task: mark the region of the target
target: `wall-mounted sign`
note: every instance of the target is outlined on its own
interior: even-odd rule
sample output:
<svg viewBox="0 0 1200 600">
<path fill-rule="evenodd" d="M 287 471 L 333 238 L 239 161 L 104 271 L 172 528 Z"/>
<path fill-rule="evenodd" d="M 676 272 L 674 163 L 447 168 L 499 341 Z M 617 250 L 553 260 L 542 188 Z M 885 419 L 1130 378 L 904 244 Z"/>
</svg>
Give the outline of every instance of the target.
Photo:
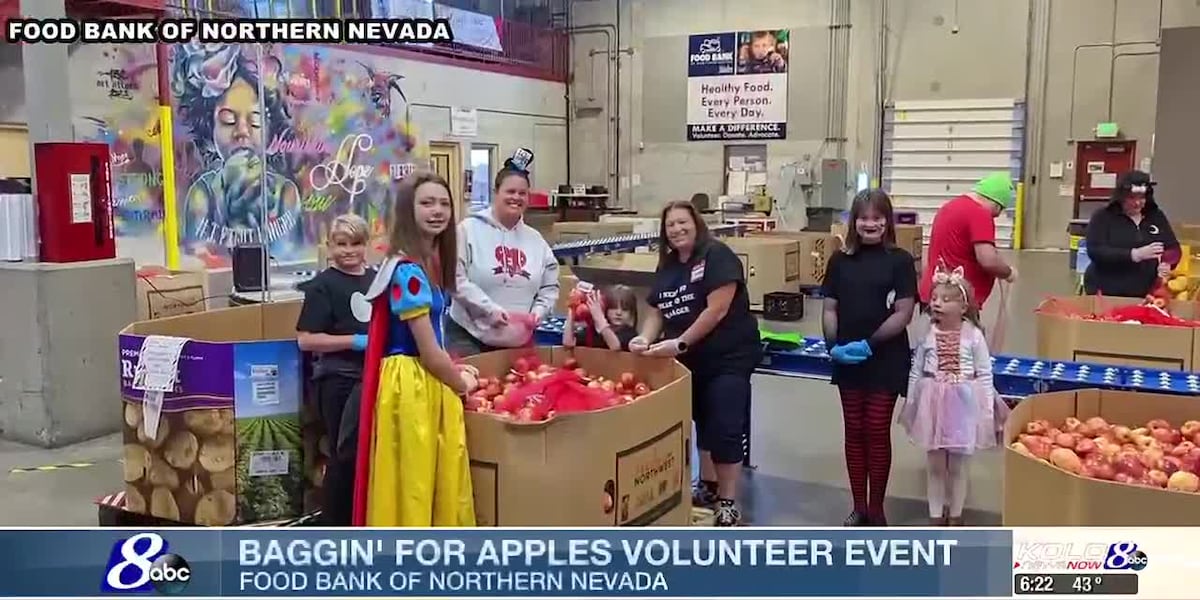
<svg viewBox="0 0 1200 600">
<path fill-rule="evenodd" d="M 789 30 L 783 29 L 689 35 L 687 133 L 689 140 L 785 139 L 787 120 L 787 83 Z"/>
<path fill-rule="evenodd" d="M 455 107 L 451 107 L 450 112 L 450 125 L 451 135 L 458 137 L 474 137 L 478 135 L 478 112 L 476 108 Z"/>
</svg>

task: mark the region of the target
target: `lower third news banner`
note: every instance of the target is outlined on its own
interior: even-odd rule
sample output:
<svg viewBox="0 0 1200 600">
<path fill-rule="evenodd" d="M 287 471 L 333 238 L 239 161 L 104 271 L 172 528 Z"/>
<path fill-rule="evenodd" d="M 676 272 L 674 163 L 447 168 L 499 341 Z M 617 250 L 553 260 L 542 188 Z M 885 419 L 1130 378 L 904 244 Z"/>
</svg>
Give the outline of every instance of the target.
<svg viewBox="0 0 1200 600">
<path fill-rule="evenodd" d="M 960 530 L 648 529 L 480 529 L 188 529 L 149 531 L 113 529 L 69 530 L 0 530 L 0 595 L 7 597 L 88 597 L 141 594 L 199 597 L 530 597 L 585 598 L 908 597 L 1010 597 L 1012 592 L 1012 532 L 1006 531 Z"/>
</svg>

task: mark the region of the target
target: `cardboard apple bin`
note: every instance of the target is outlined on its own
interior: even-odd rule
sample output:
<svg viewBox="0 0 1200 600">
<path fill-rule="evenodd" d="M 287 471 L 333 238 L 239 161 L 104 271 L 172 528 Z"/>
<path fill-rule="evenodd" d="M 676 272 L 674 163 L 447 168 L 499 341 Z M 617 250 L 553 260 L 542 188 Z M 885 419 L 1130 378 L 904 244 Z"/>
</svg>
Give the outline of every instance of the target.
<svg viewBox="0 0 1200 600">
<path fill-rule="evenodd" d="M 687 526 L 691 524 L 691 384 L 689 371 L 673 359 L 636 357 L 632 354 L 589 348 L 546 347 L 497 351 L 466 359 L 488 377 L 506 374 L 516 358 L 535 352 L 544 364 L 561 365 L 572 355 L 586 371 L 615 380 L 622 372 L 630 372 L 654 390 L 632 403 L 598 411 L 558 415 L 545 423 L 516 423 L 493 414 L 467 412 L 466 429 L 478 526 Z"/>
<path fill-rule="evenodd" d="M 1200 493 L 1181 492 L 1086 478 L 1062 470 L 1044 461 L 1018 453 L 1010 447 L 1004 449 L 1004 493 L 1003 526 L 1010 527 L 1050 526 L 1109 527 L 1188 526 L 1200 522 Z M 1041 418 L 1059 424 L 1069 416 L 1084 420 L 1096 416 L 1102 417 L 1111 424 L 1138 427 L 1152 419 L 1164 419 L 1177 426 L 1188 420 L 1200 420 L 1200 403 L 1193 397 L 1090 389 L 1042 394 L 1027 397 L 1014 408 L 1005 426 L 1006 446 L 1016 441 L 1028 422 Z"/>
</svg>

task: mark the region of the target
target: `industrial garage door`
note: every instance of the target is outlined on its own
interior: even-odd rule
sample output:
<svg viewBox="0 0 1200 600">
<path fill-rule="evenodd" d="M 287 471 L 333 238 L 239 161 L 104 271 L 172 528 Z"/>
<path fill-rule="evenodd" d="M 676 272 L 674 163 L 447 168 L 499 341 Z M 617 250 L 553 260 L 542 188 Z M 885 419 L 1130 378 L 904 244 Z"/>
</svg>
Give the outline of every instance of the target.
<svg viewBox="0 0 1200 600">
<path fill-rule="evenodd" d="M 915 211 L 925 230 L 926 244 L 935 212 L 946 200 L 970 190 L 974 182 L 992 171 L 1010 171 L 1015 181 L 1020 181 L 1023 170 L 1024 125 L 1024 101 L 1009 99 L 975 99 L 965 100 L 895 102 L 885 109 L 882 160 L 882 186 L 891 196 L 897 211 Z M 998 247 L 1012 248 L 1014 211 L 1008 211 L 996 220 Z"/>
</svg>

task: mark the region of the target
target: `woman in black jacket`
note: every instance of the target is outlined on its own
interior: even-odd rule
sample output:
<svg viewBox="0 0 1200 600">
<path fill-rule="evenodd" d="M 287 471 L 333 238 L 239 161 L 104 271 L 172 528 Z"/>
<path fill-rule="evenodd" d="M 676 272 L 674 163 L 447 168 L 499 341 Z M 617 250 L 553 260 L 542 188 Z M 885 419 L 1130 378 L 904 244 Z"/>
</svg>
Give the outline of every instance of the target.
<svg viewBox="0 0 1200 600">
<path fill-rule="evenodd" d="M 1084 279 L 1084 291 L 1090 295 L 1099 294 L 1124 297 L 1142 297 L 1152 292 L 1158 279 L 1165 276 L 1181 258 L 1179 243 L 1164 212 L 1159 208 L 1154 199 L 1153 184 L 1147 172 L 1131 171 L 1120 176 L 1109 203 L 1091 216 L 1086 235 L 1086 250 L 1091 262 L 1086 271 Z"/>
</svg>

